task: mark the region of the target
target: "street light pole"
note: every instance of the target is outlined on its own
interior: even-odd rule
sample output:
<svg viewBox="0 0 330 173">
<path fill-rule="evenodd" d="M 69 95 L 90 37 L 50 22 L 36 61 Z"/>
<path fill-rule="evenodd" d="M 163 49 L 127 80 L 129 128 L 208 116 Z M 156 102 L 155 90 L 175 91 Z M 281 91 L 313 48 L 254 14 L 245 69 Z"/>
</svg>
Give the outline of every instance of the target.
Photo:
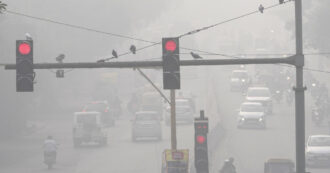
<svg viewBox="0 0 330 173">
<path fill-rule="evenodd" d="M 296 135 L 296 173 L 305 173 L 305 98 L 304 93 L 305 89 L 303 85 L 303 75 L 304 57 L 303 53 L 302 20 L 302 4 L 301 0 L 295 0 L 295 5 L 296 37 L 296 56 L 295 60 L 296 72 L 296 79 L 295 98 L 296 102 L 295 103 L 295 113 Z"/>
</svg>

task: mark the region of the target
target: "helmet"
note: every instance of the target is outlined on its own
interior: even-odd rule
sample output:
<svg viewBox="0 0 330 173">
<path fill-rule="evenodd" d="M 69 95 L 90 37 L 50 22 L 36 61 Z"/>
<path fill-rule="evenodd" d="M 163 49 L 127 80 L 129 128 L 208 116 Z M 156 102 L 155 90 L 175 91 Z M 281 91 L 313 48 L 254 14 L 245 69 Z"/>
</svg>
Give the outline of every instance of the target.
<svg viewBox="0 0 330 173">
<path fill-rule="evenodd" d="M 233 163 L 234 162 L 234 158 L 232 157 L 231 157 L 228 159 L 230 163 Z"/>
</svg>

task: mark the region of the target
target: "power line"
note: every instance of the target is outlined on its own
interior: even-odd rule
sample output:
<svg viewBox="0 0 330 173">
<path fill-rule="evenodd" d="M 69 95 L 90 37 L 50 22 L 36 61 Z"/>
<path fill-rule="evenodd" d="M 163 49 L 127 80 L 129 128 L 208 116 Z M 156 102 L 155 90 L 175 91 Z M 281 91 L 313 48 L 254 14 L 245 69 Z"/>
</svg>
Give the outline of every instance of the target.
<svg viewBox="0 0 330 173">
<path fill-rule="evenodd" d="M 34 19 L 37 20 L 53 23 L 66 26 L 69 27 L 98 33 L 123 38 L 129 39 L 137 41 L 140 41 L 148 43 L 152 43 L 152 44 L 141 48 L 136 50 L 138 51 L 157 45 L 161 43 L 162 42 L 156 42 L 133 37 L 119 34 L 112 33 L 85 27 L 66 23 L 53 20 L 45 18 L 38 17 L 25 14 L 9 10 L 7 10 L 8 13 Z M 227 23 L 244 17 L 260 12 L 258 10 L 251 12 L 228 20 L 227 20 L 208 26 L 201 29 L 198 29 L 179 36 L 179 38 L 184 36 L 193 34 L 222 24 Z M 98 60 L 98 62 L 103 62 L 108 61 L 115 58 L 116 57 L 109 57 L 111 58 L 107 58 Z M 265 8 L 265 9 L 269 9 L 280 5 L 281 4 L 277 4 L 270 6 Z M 123 56 L 130 54 L 132 53 L 130 52 L 125 52 L 125 53 L 118 55 L 118 57 Z M 186 50 L 191 50 L 196 51 L 198 50 L 191 49 L 189 48 L 179 47 Z M 286 1 L 287 2 L 291 0 Z"/>
<path fill-rule="evenodd" d="M 108 35 L 116 37 L 128 39 L 138 41 L 149 43 L 157 43 L 155 42 L 154 42 L 142 39 L 129 36 L 118 34 L 113 33 L 99 30 L 94 29 L 77 25 L 70 24 L 53 20 L 51 19 L 43 18 L 34 16 L 21 13 L 9 10 L 7 10 L 7 13 L 14 14 L 14 15 L 23 16 L 25 17 L 34 19 L 46 22 L 57 24 L 73 28 L 89 31 L 102 34 Z"/>
<path fill-rule="evenodd" d="M 179 36 L 179 38 L 186 36 L 195 34 L 199 32 L 204 31 L 217 26 L 223 24 L 236 20 L 242 18 L 255 14 L 260 13 L 260 11 L 258 10 L 254 11 L 253 11 L 239 16 L 234 18 L 219 22 L 215 24 L 200 28 L 186 33 Z M 283 5 L 278 3 L 273 5 L 272 5 L 268 7 L 264 8 L 264 10 L 269 9 L 276 7 L 280 5 Z M 283 3 L 284 5 L 287 1 L 288 2 L 292 0 L 288 0 Z"/>
</svg>

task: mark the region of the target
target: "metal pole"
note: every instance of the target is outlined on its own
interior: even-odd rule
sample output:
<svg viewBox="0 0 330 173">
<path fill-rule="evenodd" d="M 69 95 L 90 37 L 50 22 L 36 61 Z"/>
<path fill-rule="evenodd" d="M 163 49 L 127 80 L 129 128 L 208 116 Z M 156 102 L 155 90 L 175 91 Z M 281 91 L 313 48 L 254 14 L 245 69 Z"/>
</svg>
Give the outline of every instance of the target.
<svg viewBox="0 0 330 173">
<path fill-rule="evenodd" d="M 171 91 L 170 89 L 171 103 L 171 146 L 172 150 L 176 150 L 177 149 L 177 145 L 176 128 L 176 110 L 175 105 L 176 107 L 175 98 L 175 91 L 173 88 Z"/>
<path fill-rule="evenodd" d="M 163 92 L 158 88 L 146 74 L 139 68 L 137 68 L 137 69 L 142 76 L 152 85 L 166 102 L 170 104 L 170 102 Z"/>
<path fill-rule="evenodd" d="M 296 129 L 296 173 L 305 173 L 305 98 L 304 93 L 305 89 L 303 85 L 303 70 L 304 62 L 302 32 L 302 4 L 301 0 L 295 0 L 295 9 L 296 31 L 296 65 L 295 63 L 296 69 L 296 77 L 295 100 L 295 113 L 296 113 L 295 117 Z"/>
</svg>

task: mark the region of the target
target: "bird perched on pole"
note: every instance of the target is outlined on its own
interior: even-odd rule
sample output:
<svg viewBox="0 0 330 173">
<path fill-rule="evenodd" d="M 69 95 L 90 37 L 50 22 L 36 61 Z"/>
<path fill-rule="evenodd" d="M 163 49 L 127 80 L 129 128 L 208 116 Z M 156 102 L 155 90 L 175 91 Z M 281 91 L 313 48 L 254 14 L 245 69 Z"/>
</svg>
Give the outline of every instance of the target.
<svg viewBox="0 0 330 173">
<path fill-rule="evenodd" d="M 190 51 L 191 56 L 195 59 L 201 59 L 203 58 L 199 55 L 195 53 L 191 52 Z"/>
<path fill-rule="evenodd" d="M 264 8 L 262 4 L 261 4 L 260 3 L 259 10 L 262 14 L 264 10 Z"/>
<path fill-rule="evenodd" d="M 112 54 L 113 58 L 118 58 L 118 55 L 116 51 L 114 50 L 112 50 Z"/>
<path fill-rule="evenodd" d="M 136 54 L 136 46 L 135 45 L 131 45 L 130 47 L 130 51 L 134 54 Z"/>
<path fill-rule="evenodd" d="M 26 40 L 32 40 L 32 37 L 29 33 L 25 33 Z"/>
</svg>

